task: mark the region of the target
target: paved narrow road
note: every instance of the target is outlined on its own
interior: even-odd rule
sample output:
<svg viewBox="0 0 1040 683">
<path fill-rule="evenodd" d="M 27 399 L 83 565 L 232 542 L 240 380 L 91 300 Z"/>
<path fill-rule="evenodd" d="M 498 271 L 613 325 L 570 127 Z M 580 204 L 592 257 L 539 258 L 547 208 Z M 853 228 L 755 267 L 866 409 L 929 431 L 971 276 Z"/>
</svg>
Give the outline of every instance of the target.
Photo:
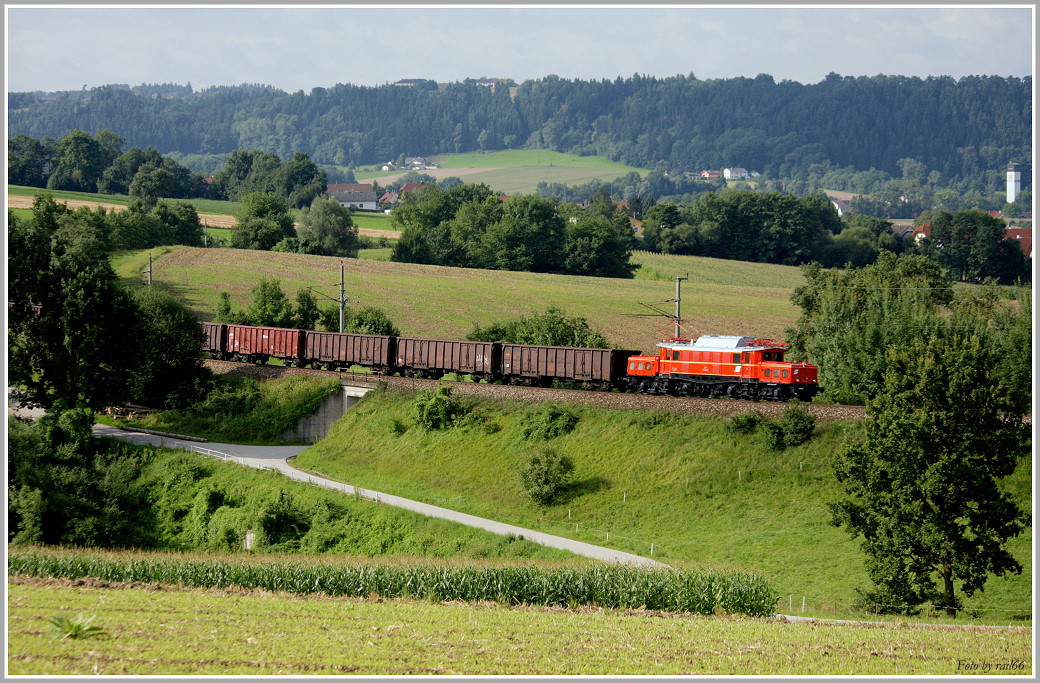
<svg viewBox="0 0 1040 683">
<path fill-rule="evenodd" d="M 158 445 L 170 448 L 180 448 L 204 453 L 230 456 L 244 465 L 278 470 L 295 481 L 303 481 L 340 491 L 347 495 L 356 495 L 432 517 L 440 518 L 503 535 L 515 535 L 545 546 L 564 550 L 605 562 L 662 568 L 667 566 L 652 559 L 475 516 L 389 494 L 364 489 L 306 473 L 293 467 L 288 461 L 309 446 L 251 446 L 208 442 L 200 443 L 164 436 L 127 431 L 114 427 L 95 425 L 93 430 L 94 436 L 118 439 L 132 443 Z"/>
</svg>

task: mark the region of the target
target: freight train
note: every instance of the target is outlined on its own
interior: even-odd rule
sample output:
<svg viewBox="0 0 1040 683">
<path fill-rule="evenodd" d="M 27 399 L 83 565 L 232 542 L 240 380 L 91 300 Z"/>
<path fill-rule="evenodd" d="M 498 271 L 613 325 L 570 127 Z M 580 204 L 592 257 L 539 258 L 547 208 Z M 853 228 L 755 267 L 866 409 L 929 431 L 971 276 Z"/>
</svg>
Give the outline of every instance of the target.
<svg viewBox="0 0 1040 683">
<path fill-rule="evenodd" d="M 474 341 L 446 340 L 329 332 L 203 322 L 204 350 L 213 359 L 263 363 L 275 357 L 288 366 L 342 371 L 357 365 L 378 374 L 437 379 L 450 372 L 470 376 L 476 381 L 548 387 L 555 382 L 580 383 L 588 389 L 627 391 L 658 394 L 784 401 L 794 399 L 809 401 L 819 390 L 816 365 L 784 361 L 785 345 L 775 341 L 733 336 L 702 335 L 694 339 L 670 339 L 658 344 L 658 355 L 646 355 L 634 350 L 562 347 Z"/>
</svg>

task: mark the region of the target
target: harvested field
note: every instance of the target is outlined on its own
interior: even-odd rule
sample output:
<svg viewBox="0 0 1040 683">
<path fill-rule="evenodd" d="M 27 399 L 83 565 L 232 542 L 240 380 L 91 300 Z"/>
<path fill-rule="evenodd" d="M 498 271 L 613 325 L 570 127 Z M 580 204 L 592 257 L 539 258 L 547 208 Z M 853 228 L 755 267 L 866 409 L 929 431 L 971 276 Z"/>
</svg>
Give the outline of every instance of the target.
<svg viewBox="0 0 1040 683">
<path fill-rule="evenodd" d="M 66 204 L 71 209 L 86 207 L 92 209 L 101 207 L 109 211 L 119 212 L 128 209 L 126 205 L 83 200 L 56 198 L 55 201 Z M 206 227 L 231 229 L 238 224 L 235 216 L 216 214 L 207 214 L 199 213 L 200 222 Z M 8 208 L 25 209 L 32 209 L 33 196 L 8 194 Z M 358 232 L 360 236 L 377 237 L 383 237 L 393 239 L 399 238 L 401 234 L 397 231 L 390 231 L 359 228 Z"/>
<path fill-rule="evenodd" d="M 83 207 L 94 209 L 100 207 L 108 211 L 120 212 L 127 209 L 126 205 L 83 200 L 60 198 L 55 198 L 56 202 L 66 204 L 71 210 Z M 200 221 L 205 227 L 230 228 L 238 223 L 233 216 L 213 214 L 199 214 Z M 32 209 L 34 197 L 26 195 L 8 194 L 8 208 Z"/>
</svg>

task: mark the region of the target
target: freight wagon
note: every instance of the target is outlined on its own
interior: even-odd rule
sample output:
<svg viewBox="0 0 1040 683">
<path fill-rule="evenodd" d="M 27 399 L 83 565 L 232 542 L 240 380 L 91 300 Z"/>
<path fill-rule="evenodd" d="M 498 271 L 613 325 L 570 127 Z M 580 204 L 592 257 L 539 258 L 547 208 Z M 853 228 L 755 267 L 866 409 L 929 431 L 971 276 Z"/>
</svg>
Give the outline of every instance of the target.
<svg viewBox="0 0 1040 683">
<path fill-rule="evenodd" d="M 554 381 L 583 381 L 589 388 L 606 389 L 625 387 L 627 359 L 641 352 L 633 350 L 625 350 L 510 344 L 502 344 L 501 380 L 508 383 L 550 387 Z"/>
<path fill-rule="evenodd" d="M 394 370 L 405 376 L 428 378 L 438 378 L 450 372 L 471 375 L 477 380 L 491 381 L 497 378 L 501 345 L 490 342 L 445 340 L 434 340 L 415 338 L 397 338 L 397 348 Z"/>
<path fill-rule="evenodd" d="M 303 366 L 305 331 L 296 329 L 245 326 L 228 324 L 225 351 L 232 360 L 262 364 L 273 358 L 277 358 L 289 366 Z"/>
<path fill-rule="evenodd" d="M 394 365 L 396 353 L 396 337 L 377 335 L 307 331 L 303 356 L 305 363 L 316 369 L 337 370 L 345 370 L 354 365 L 365 367 L 379 374 L 390 373 Z"/>
</svg>

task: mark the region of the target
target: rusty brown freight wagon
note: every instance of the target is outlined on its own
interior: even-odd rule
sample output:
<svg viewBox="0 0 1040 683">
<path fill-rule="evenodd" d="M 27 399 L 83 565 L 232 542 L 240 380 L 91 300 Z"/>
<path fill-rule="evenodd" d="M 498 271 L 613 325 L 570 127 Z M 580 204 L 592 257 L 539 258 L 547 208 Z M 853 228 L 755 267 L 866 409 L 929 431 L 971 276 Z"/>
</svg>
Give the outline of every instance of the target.
<svg viewBox="0 0 1040 683">
<path fill-rule="evenodd" d="M 394 359 L 395 344 L 396 338 L 390 336 L 308 331 L 306 337 L 304 356 L 307 362 L 316 368 L 320 367 L 328 370 L 337 369 L 348 369 L 353 365 L 367 367 L 379 372 L 387 372 Z"/>
<path fill-rule="evenodd" d="M 300 365 L 303 357 L 305 334 L 303 330 L 266 327 L 256 327 L 241 325 L 228 325 L 226 349 L 233 359 L 257 363 L 265 363 L 271 358 L 277 358 L 289 365 Z"/>
<path fill-rule="evenodd" d="M 489 380 L 494 378 L 499 347 L 498 343 L 470 341 L 437 340 L 410 338 L 397 338 L 396 369 L 406 376 L 437 378 L 449 372 L 472 375 L 477 379 Z"/>
<path fill-rule="evenodd" d="M 223 323 L 203 322 L 201 323 L 204 335 L 203 350 L 210 358 L 226 360 L 227 357 L 225 353 L 227 334 L 227 325 Z"/>
<path fill-rule="evenodd" d="M 554 380 L 586 382 L 591 387 L 606 389 L 622 388 L 627 376 L 627 359 L 642 352 L 629 350 L 502 344 L 502 378 L 505 382 L 549 386 Z"/>
</svg>

